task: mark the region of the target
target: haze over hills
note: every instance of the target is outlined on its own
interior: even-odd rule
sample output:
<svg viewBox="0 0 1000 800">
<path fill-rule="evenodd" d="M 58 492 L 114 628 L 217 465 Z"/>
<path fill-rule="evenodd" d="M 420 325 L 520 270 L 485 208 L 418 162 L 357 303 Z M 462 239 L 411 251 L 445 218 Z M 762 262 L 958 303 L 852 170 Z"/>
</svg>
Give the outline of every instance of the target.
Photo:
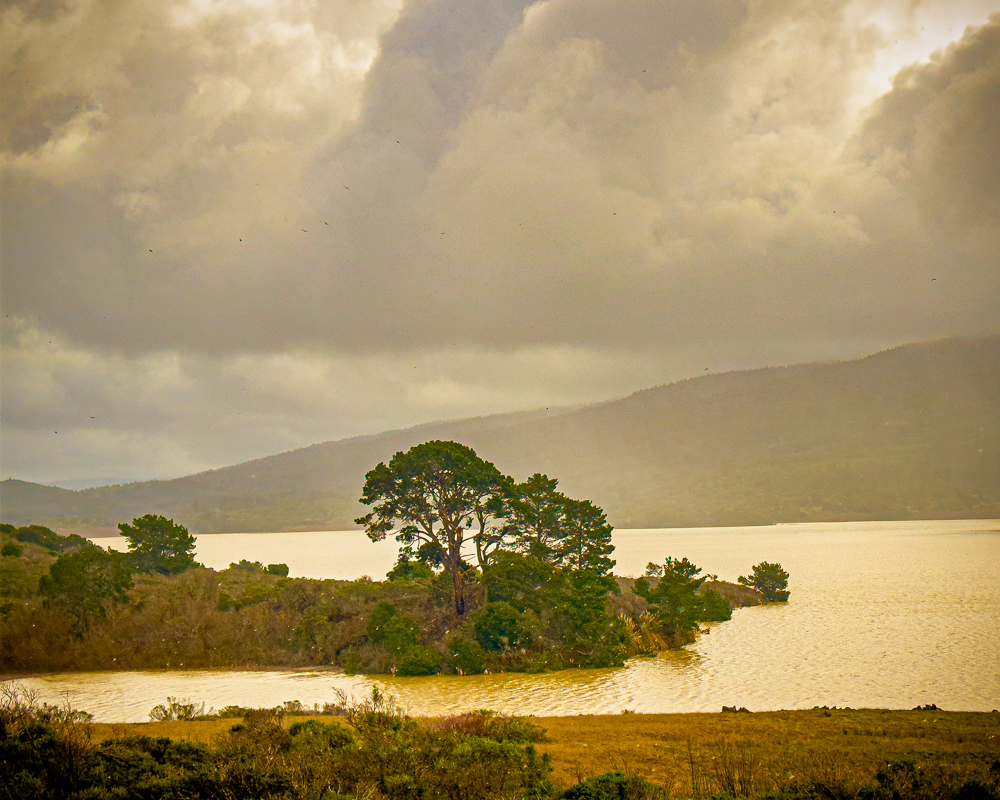
<svg viewBox="0 0 1000 800">
<path fill-rule="evenodd" d="M 954 517 L 1000 517 L 1000 337 L 980 339 L 952 339 L 902 346 L 854 361 L 779 367 L 706 375 L 633 393 L 627 397 L 581 408 L 519 413 L 432 423 L 403 430 L 321 444 L 183 478 L 73 491 L 14 480 L 3 481 L 1 520 L 15 524 L 38 523 L 64 528 L 109 525 L 146 513 L 166 514 L 197 532 L 351 528 L 362 507 L 357 503 L 366 471 L 399 451 L 431 438 L 461 441 L 520 481 L 537 470 L 559 479 L 563 492 L 598 503 L 617 527 L 743 525 L 801 521 Z"/>
</svg>

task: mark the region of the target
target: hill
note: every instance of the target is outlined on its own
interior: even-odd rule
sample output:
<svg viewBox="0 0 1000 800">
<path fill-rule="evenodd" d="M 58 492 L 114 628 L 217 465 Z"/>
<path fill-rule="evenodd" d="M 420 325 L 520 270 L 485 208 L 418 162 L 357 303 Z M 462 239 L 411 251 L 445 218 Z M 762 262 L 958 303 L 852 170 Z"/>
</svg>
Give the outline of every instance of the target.
<svg viewBox="0 0 1000 800">
<path fill-rule="evenodd" d="M 618 527 L 741 525 L 802 521 L 1000 516 L 1000 337 L 979 339 L 952 339 L 902 346 L 858 360 L 711 374 L 637 392 L 624 398 L 577 409 L 508 414 L 435 423 L 375 435 L 325 443 L 179 479 L 72 491 L 11 480 L 2 482 L 3 521 L 18 525 L 33 522 L 67 528 L 114 523 L 145 513 L 163 513 L 199 532 L 353 528 L 365 472 L 398 451 L 430 439 L 460 440 L 519 480 L 538 470 L 558 479 L 564 493 L 596 501 Z"/>
</svg>

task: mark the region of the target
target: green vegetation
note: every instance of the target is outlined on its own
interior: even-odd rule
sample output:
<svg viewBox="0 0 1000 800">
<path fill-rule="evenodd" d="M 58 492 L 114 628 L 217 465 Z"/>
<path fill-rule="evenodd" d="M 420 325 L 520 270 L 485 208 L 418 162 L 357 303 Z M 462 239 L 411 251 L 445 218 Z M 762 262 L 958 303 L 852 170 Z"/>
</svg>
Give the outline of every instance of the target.
<svg viewBox="0 0 1000 800">
<path fill-rule="evenodd" d="M 655 581 L 655 586 L 651 584 L 649 577 L 643 576 L 635 581 L 634 591 L 649 603 L 649 612 L 656 617 L 663 627 L 662 633 L 669 641 L 691 641 L 699 623 L 709 621 L 725 621 L 731 618 L 730 605 L 722 596 L 712 589 L 701 591 L 707 577 L 698 577 L 702 570 L 684 558 L 679 560 L 668 557 L 662 567 L 650 564 L 647 570 Z"/>
<path fill-rule="evenodd" d="M 119 531 L 128 541 L 131 560 L 134 568 L 138 571 L 150 573 L 154 572 L 167 575 L 179 573 L 196 566 L 193 555 L 195 543 L 194 538 L 184 526 L 162 516 L 149 514 L 133 520 L 132 524 L 122 523 L 118 525 Z"/>
<path fill-rule="evenodd" d="M 713 588 L 729 587 L 730 602 L 703 586 L 698 569 L 685 560 L 665 562 L 682 577 L 631 581 L 612 577 L 611 529 L 599 507 L 561 495 L 554 480 L 536 474 L 524 485 L 505 479 L 495 485 L 481 516 L 490 523 L 470 530 L 483 538 L 481 567 L 461 560 L 448 571 L 436 519 L 425 518 L 426 529 L 400 534 L 411 537 L 385 582 L 289 579 L 287 566 L 241 560 L 218 572 L 194 564 L 187 531 L 170 520 L 148 516 L 121 527 L 134 533 L 129 554 L 106 551 L 79 537 L 62 537 L 44 528 L 4 529 L 0 565 L 0 671 L 18 673 L 76 670 L 184 667 L 335 666 L 354 673 L 417 675 L 618 666 L 630 657 L 648 655 L 692 641 L 699 621 L 728 619 L 731 606 L 762 603 L 760 593 L 734 584 L 714 583 Z M 461 586 L 461 604 L 456 604 L 456 575 Z"/>
<path fill-rule="evenodd" d="M 610 521 L 619 528 L 755 525 L 783 522 L 1000 517 L 1000 407 L 1000 337 L 965 340 L 953 339 L 899 347 L 861 360 L 712 374 L 642 391 L 625 398 L 578 409 L 511 414 L 446 422 L 318 445 L 180 479 L 71 491 L 13 480 L 2 481 L 2 521 L 18 524 L 37 522 L 69 530 L 153 512 L 177 519 L 195 532 L 230 532 L 346 529 L 366 511 L 357 502 L 357 489 L 371 465 L 428 439 L 459 440 L 487 456 L 506 474 L 529 475 L 542 464 L 578 497 L 600 498 Z"/>
<path fill-rule="evenodd" d="M 548 759 L 538 756 L 533 742 L 524 742 L 523 733 L 531 726 L 460 720 L 431 729 L 402 714 L 391 700 L 375 690 L 370 699 L 345 705 L 344 724 L 327 724 L 311 718 L 286 726 L 283 709 L 248 710 L 239 723 L 217 736 L 211 745 L 146 736 L 119 736 L 93 745 L 87 723 L 37 707 L 19 691 L 8 688 L 0 700 L 0 799 L 60 798 L 85 800 L 138 800 L 142 798 L 203 798 L 307 800 L 342 797 L 394 800 L 487 800 L 500 797 L 545 798 L 554 796 Z"/>
<path fill-rule="evenodd" d="M 380 463 L 366 475 L 361 502 L 373 507 L 373 511 L 355 520 L 375 542 L 393 532 L 407 560 L 414 555 L 419 556 L 424 545 L 431 545 L 436 558 L 451 577 L 455 612 L 459 617 L 465 613 L 463 573 L 466 569 L 462 549 L 466 534 L 476 525 L 476 532 L 468 534 L 475 542 L 481 568 L 485 563 L 488 538 L 487 527 L 495 500 L 501 496 L 503 477 L 495 466 L 478 457 L 472 449 L 454 442 L 430 441 L 396 454 L 388 465 Z"/>
<path fill-rule="evenodd" d="M 741 576 L 737 579 L 739 584 L 750 587 L 761 593 L 767 602 L 784 602 L 788 600 L 789 594 L 787 587 L 789 575 L 779 564 L 765 561 L 754 566 L 752 574 L 748 577 Z"/>
<path fill-rule="evenodd" d="M 225 714 L 203 715 L 195 703 L 171 701 L 175 714 L 160 706 L 150 715 L 167 721 L 130 725 L 93 723 L 86 712 L 40 704 L 14 684 L 0 684 L 0 799 L 139 800 L 218 798 L 266 800 L 331 800 L 344 797 L 378 800 L 664 800 L 673 797 L 724 800 L 989 800 L 1000 798 L 1000 752 L 996 744 L 997 714 L 820 709 L 792 712 L 555 717 L 533 720 L 480 711 L 443 718 L 412 719 L 378 690 L 361 701 L 343 697 L 327 707 L 327 716 L 311 716 L 294 700 L 274 709 L 227 709 Z"/>
</svg>

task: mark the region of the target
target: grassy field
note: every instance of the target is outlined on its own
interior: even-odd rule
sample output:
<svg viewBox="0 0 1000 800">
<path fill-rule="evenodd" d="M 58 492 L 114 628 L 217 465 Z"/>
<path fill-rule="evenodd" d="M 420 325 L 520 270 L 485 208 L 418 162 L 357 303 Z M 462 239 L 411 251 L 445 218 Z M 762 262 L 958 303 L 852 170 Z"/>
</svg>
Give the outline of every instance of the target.
<svg viewBox="0 0 1000 800">
<path fill-rule="evenodd" d="M 823 781 L 868 782 L 886 761 L 909 760 L 946 778 L 950 776 L 985 780 L 1000 769 L 1000 713 L 818 709 L 805 711 L 554 717 L 530 718 L 547 731 L 547 738 L 537 749 L 552 756 L 554 782 L 563 787 L 614 769 L 643 776 L 681 796 L 709 794 L 730 782 L 741 782 L 750 794 L 789 782 L 792 776 Z M 93 725 L 95 741 L 132 733 L 208 742 L 238 720 L 226 720 Z M 286 725 L 300 718 L 288 717 Z"/>
</svg>

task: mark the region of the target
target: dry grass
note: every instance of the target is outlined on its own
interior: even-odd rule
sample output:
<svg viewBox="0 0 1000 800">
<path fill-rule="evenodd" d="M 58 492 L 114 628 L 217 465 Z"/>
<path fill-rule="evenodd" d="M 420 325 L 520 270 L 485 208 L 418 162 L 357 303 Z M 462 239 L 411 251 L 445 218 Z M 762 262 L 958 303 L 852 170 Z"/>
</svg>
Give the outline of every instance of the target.
<svg viewBox="0 0 1000 800">
<path fill-rule="evenodd" d="M 791 774 L 826 781 L 844 779 L 854 781 L 870 781 L 877 767 L 887 760 L 908 758 L 918 762 L 943 761 L 957 768 L 979 768 L 1000 757 L 1000 714 L 980 713 L 847 710 L 812 710 L 752 713 L 709 713 L 538 718 L 532 721 L 548 729 L 547 740 L 538 746 L 553 757 L 554 781 L 563 787 L 612 769 L 635 772 L 682 795 L 692 794 L 692 760 L 694 764 L 694 781 L 743 776 L 762 788 Z"/>
<path fill-rule="evenodd" d="M 547 730 L 547 739 L 536 747 L 552 756 L 554 782 L 564 787 L 613 769 L 637 774 L 670 788 L 676 796 L 689 796 L 702 787 L 717 787 L 726 781 L 751 782 L 758 790 L 789 779 L 789 775 L 823 780 L 870 781 L 877 767 L 887 760 L 910 759 L 919 764 L 937 763 L 960 774 L 978 774 L 1000 758 L 1000 714 L 938 711 L 813 710 L 775 712 L 553 717 L 528 718 Z M 95 741 L 131 733 L 208 742 L 238 720 L 146 723 L 125 725 L 93 724 Z M 286 724 L 305 717 L 288 716 Z"/>
</svg>

